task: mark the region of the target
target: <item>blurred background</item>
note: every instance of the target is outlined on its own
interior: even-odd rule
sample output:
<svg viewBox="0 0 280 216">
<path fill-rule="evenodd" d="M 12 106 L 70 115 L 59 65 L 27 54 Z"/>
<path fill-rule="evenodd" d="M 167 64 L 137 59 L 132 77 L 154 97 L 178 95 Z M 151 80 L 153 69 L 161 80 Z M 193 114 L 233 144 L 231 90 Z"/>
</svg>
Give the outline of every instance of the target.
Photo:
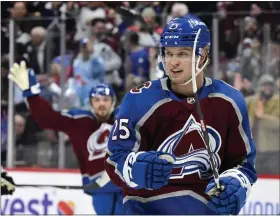
<svg viewBox="0 0 280 216">
<path fill-rule="evenodd" d="M 10 64 L 15 61 L 26 60 L 29 66 L 33 68 L 37 74 L 37 78 L 43 88 L 41 95 L 52 104 L 55 110 L 69 109 L 74 107 L 88 109 L 88 92 L 90 87 L 99 82 L 106 82 L 114 86 L 119 104 L 127 90 L 147 80 L 153 80 L 163 77 L 164 73 L 158 63 L 158 44 L 163 27 L 170 19 L 192 13 L 198 15 L 208 26 L 212 34 L 211 63 L 205 72 L 207 76 L 223 80 L 241 91 L 246 98 L 253 135 L 257 148 L 256 169 L 261 174 L 280 174 L 279 157 L 279 95 L 280 81 L 279 77 L 280 65 L 280 2 L 177 2 L 71 2 L 1 2 L 1 164 L 8 167 L 29 167 L 78 168 L 71 144 L 65 134 L 55 132 L 51 130 L 42 130 L 33 120 L 29 113 L 21 93 L 16 87 L 9 87 L 8 75 Z M 138 11 L 148 24 L 144 26 L 139 23 L 124 19 L 116 12 L 116 8 L 122 5 Z"/>
</svg>

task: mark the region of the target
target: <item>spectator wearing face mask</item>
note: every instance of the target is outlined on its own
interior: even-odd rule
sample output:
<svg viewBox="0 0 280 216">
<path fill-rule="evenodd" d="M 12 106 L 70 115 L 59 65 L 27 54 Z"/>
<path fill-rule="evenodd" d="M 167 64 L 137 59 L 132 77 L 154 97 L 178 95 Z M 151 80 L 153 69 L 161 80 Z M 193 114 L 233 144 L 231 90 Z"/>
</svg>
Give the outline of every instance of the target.
<svg viewBox="0 0 280 216">
<path fill-rule="evenodd" d="M 242 77 L 247 79 L 249 81 L 254 85 L 257 85 L 258 79 L 260 77 L 261 73 L 261 60 L 260 47 L 260 43 L 259 41 L 255 39 L 245 38 L 242 43 L 241 47 L 239 47 L 240 50 L 239 55 L 241 62 L 240 68 Z"/>
<path fill-rule="evenodd" d="M 280 111 L 279 102 L 279 94 L 275 90 L 275 81 L 271 75 L 265 74 L 260 78 L 259 85 L 259 92 L 252 96 L 247 98 L 247 104 L 251 127 L 252 127 L 252 134 L 256 144 L 258 153 L 257 155 L 256 166 L 257 170 L 260 172 L 279 174 L 279 128 L 279 109 Z"/>
</svg>

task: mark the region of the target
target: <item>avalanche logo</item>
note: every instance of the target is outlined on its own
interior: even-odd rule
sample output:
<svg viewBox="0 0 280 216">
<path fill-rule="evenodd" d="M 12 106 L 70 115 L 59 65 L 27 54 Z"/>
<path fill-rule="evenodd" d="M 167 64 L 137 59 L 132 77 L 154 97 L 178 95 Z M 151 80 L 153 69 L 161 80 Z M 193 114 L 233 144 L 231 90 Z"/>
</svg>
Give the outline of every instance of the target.
<svg viewBox="0 0 280 216">
<path fill-rule="evenodd" d="M 60 201 L 57 206 L 57 210 L 59 215 L 74 215 L 75 205 L 73 201 Z"/>
<path fill-rule="evenodd" d="M 179 141 L 180 137 L 188 134 L 194 131 L 197 131 L 203 141 L 203 133 L 201 129 L 201 123 L 196 122 L 195 118 L 191 115 L 182 129 L 169 136 L 159 147 L 157 150 L 160 151 L 169 153 L 175 156 L 176 160 L 174 164 L 174 168 L 180 172 L 174 173 L 174 169 L 170 179 L 179 179 L 184 178 L 185 175 L 189 175 L 194 173 L 198 173 L 200 179 L 207 179 L 212 176 L 212 172 L 209 157 L 206 148 L 193 149 L 195 143 L 191 144 L 189 151 L 180 156 L 176 156 L 175 151 L 179 143 L 184 146 L 183 139 Z M 221 146 L 221 138 L 219 134 L 215 129 L 210 126 L 207 126 L 207 129 L 209 136 L 210 145 L 216 162 L 219 169 L 221 162 L 218 152 Z"/>
<path fill-rule="evenodd" d="M 93 133 L 89 138 L 87 142 L 87 147 L 89 154 L 88 160 L 90 161 L 105 157 L 106 153 L 105 149 L 106 150 L 109 137 L 111 129 L 112 129 L 112 125 L 105 123 L 103 123 L 98 130 Z"/>
</svg>

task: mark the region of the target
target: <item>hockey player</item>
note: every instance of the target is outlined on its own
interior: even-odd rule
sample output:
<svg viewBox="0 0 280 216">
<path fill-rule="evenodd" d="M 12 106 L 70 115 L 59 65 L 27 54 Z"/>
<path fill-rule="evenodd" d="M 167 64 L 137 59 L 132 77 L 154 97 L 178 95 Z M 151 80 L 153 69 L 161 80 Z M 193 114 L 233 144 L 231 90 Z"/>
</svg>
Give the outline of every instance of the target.
<svg viewBox="0 0 280 216">
<path fill-rule="evenodd" d="M 92 88 L 89 94 L 90 111 L 75 109 L 67 111 L 59 112 L 54 111 L 49 103 L 39 96 L 40 90 L 40 86 L 35 77 L 33 69 L 27 69 L 24 61 L 19 65 L 15 63 L 10 70 L 9 78 L 15 82 L 23 92 L 23 96 L 26 97 L 32 117 L 37 121 L 41 128 L 47 128 L 57 131 L 61 131 L 68 135 L 72 144 L 75 153 L 77 157 L 82 177 L 83 185 L 91 184 L 95 182 L 102 187 L 95 190 L 85 190 L 85 193 L 92 195 L 94 208 L 97 214 L 122 214 L 122 200 L 121 189 L 112 184 L 105 170 L 104 165 L 108 138 L 115 116 L 114 105 L 115 107 L 115 94 L 112 88 L 105 84 L 100 84 Z"/>
<path fill-rule="evenodd" d="M 161 36 L 160 47 L 163 65 L 168 77 L 159 80 L 146 82 L 127 93 L 122 103 L 109 138 L 108 147 L 108 157 L 105 164 L 106 169 L 112 181 L 123 189 L 124 195 L 124 209 L 127 214 L 222 214 L 238 214 L 249 196 L 251 185 L 256 181 L 257 177 L 254 166 L 255 148 L 251 135 L 245 100 L 239 91 L 222 81 L 204 77 L 203 70 L 209 62 L 210 34 L 206 25 L 197 17 L 189 15 L 184 17 L 171 20 L 165 27 Z M 213 178 L 209 155 L 205 147 L 204 138 L 195 103 L 193 82 L 196 82 L 198 89 L 198 96 L 211 145 L 213 156 L 218 168 L 220 189 L 216 185 Z"/>
</svg>

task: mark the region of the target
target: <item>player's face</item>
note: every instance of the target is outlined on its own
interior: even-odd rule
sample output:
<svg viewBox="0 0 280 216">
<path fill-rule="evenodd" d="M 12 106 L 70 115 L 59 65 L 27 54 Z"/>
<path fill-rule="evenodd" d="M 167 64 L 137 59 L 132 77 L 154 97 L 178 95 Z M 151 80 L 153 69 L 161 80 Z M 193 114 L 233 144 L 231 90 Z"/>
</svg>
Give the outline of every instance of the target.
<svg viewBox="0 0 280 216">
<path fill-rule="evenodd" d="M 192 51 L 193 49 L 189 47 L 166 47 L 165 50 L 164 56 L 165 68 L 168 72 L 170 78 L 172 82 L 178 84 L 182 84 L 189 80 L 191 78 L 192 70 L 191 72 L 192 64 Z"/>
<path fill-rule="evenodd" d="M 113 103 L 112 98 L 111 96 L 103 96 L 97 95 L 99 96 L 96 96 L 91 99 L 91 103 L 92 107 L 94 110 L 97 117 L 103 118 L 107 117 L 111 109 Z"/>
</svg>

